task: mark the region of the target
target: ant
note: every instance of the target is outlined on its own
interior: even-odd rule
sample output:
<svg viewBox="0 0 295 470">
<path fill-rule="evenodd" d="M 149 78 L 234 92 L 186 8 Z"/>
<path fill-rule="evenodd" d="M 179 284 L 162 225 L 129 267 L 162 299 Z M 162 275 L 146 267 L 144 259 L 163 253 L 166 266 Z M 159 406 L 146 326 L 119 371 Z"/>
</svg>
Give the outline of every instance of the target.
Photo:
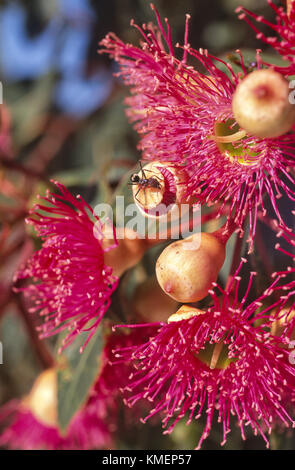
<svg viewBox="0 0 295 470">
<path fill-rule="evenodd" d="M 239 55 L 230 53 L 231 54 L 227 54 L 229 61 L 236 65 L 240 67 L 242 67 L 241 57 Z M 254 61 L 245 61 L 243 65 L 247 72 L 249 73 L 256 69 L 258 64 L 256 60 L 252 60 Z"/>
<path fill-rule="evenodd" d="M 134 197 L 140 204 L 140 202 L 137 197 L 137 196 L 142 189 L 152 188 L 160 190 L 162 186 L 157 176 L 153 177 L 147 177 L 146 173 L 142 166 L 142 162 L 139 162 L 140 166 L 140 169 L 143 177 L 141 177 L 137 174 L 133 174 L 130 176 L 130 180 L 129 185 L 137 185 L 139 186 L 138 190 L 135 195 Z M 150 170 L 146 170 L 149 172 L 153 173 L 155 173 Z"/>
</svg>

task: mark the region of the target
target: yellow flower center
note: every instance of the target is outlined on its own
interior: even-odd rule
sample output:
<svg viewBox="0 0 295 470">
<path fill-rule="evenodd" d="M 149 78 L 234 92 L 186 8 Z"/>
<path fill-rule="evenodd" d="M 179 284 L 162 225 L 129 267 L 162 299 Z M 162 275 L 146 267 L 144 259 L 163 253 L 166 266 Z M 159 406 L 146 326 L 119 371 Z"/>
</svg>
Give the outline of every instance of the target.
<svg viewBox="0 0 295 470">
<path fill-rule="evenodd" d="M 222 341 L 214 344 L 207 343 L 204 349 L 200 350 L 196 356 L 200 361 L 204 363 L 212 369 L 224 369 L 228 367 L 231 363 L 236 361 L 236 358 L 228 358 L 228 346 Z"/>
<path fill-rule="evenodd" d="M 214 135 L 210 137 L 214 139 L 218 147 L 222 154 L 226 156 L 231 162 L 235 162 L 245 166 L 252 166 L 257 164 L 258 157 L 257 153 L 253 152 L 250 145 L 246 148 L 243 144 L 243 140 L 247 137 L 247 133 L 239 127 L 233 119 L 229 119 L 224 122 L 216 122 L 214 129 Z"/>
</svg>

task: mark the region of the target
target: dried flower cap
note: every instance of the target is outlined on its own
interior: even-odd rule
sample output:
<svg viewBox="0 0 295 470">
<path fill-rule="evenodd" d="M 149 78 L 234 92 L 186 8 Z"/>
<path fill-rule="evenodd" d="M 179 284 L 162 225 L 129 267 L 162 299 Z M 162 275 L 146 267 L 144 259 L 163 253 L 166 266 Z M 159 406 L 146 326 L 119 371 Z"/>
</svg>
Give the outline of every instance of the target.
<svg viewBox="0 0 295 470">
<path fill-rule="evenodd" d="M 228 232 L 226 236 L 222 236 L 220 231 L 213 233 L 207 233 L 195 234 L 183 240 L 174 242 L 164 249 L 157 261 L 156 266 L 156 273 L 158 281 L 164 292 L 179 302 L 187 303 L 199 301 L 206 296 L 213 283 L 217 280 L 218 274 L 225 260 L 225 247 L 228 239 L 232 232 Z"/>
<path fill-rule="evenodd" d="M 154 276 L 147 279 L 136 288 L 132 301 L 132 304 L 137 315 L 143 320 L 149 322 L 165 322 L 169 317 L 173 311 L 177 308 L 178 304 L 174 299 L 164 293 L 159 284 L 155 276 Z"/>
<path fill-rule="evenodd" d="M 29 409 L 36 419 L 46 426 L 53 427 L 57 427 L 57 379 L 56 370 L 52 368 L 45 371 L 37 378 L 28 396 L 23 400 L 23 404 Z"/>
<path fill-rule="evenodd" d="M 295 122 L 295 105 L 290 102 L 289 97 L 290 93 L 289 82 L 280 74 L 272 69 L 261 69 L 253 72 L 246 76 L 239 84 L 233 96 L 233 114 L 239 125 L 250 134 L 262 138 L 275 138 L 285 134 L 290 131 Z"/>
<path fill-rule="evenodd" d="M 187 320 L 194 317 L 194 316 L 201 315 L 205 313 L 205 311 L 192 307 L 188 305 L 182 305 L 176 313 L 171 315 L 168 319 L 168 323 L 174 322 L 178 322 L 183 320 Z"/>
<path fill-rule="evenodd" d="M 187 176 L 185 170 L 174 166 L 168 163 L 155 161 L 147 164 L 142 169 L 137 175 L 132 175 L 133 180 L 139 180 L 137 184 L 133 182 L 133 196 L 136 203 L 145 216 L 158 217 L 172 211 L 174 205 L 183 202 L 185 197 Z"/>
</svg>

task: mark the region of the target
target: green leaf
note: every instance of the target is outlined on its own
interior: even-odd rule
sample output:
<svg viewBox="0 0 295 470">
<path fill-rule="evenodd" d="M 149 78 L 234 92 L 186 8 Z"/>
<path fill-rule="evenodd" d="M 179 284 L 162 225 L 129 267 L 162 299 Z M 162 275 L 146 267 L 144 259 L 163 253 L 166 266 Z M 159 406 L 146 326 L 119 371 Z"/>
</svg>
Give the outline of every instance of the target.
<svg viewBox="0 0 295 470">
<path fill-rule="evenodd" d="M 261 55 L 262 61 L 278 66 L 282 67 L 286 67 L 288 64 L 288 62 L 283 60 L 279 54 L 274 54 L 262 52 Z M 227 63 L 231 63 L 234 73 L 242 72 L 242 68 L 234 62 L 233 58 L 235 57 L 239 63 L 239 55 L 236 53 L 228 53 L 218 56 Z M 244 62 L 247 66 L 256 61 L 256 50 L 248 49 L 245 48 L 241 50 L 243 56 Z M 226 66 L 218 62 L 216 64 L 221 71 L 225 72 L 230 77 L 230 73 Z"/>
<path fill-rule="evenodd" d="M 26 145 L 31 142 L 42 133 L 43 126 L 47 115 L 48 109 L 50 108 L 52 96 L 52 91 L 55 81 L 55 74 L 52 72 L 44 76 L 34 83 L 28 91 L 19 85 L 17 87 L 9 84 L 7 91 L 7 102 L 12 115 L 13 129 L 13 135 L 16 145 L 20 147 Z"/>
<path fill-rule="evenodd" d="M 89 391 L 96 379 L 99 371 L 101 355 L 103 349 L 104 343 L 101 326 L 99 327 L 90 342 L 81 355 L 80 348 L 86 341 L 88 333 L 81 333 L 77 339 L 59 356 L 59 367 L 57 376 L 58 380 L 58 421 L 60 429 L 64 434 L 71 420 L 77 412 L 87 400 Z"/>
<path fill-rule="evenodd" d="M 69 170 L 69 169 L 54 174 L 52 179 L 59 181 L 67 187 L 91 184 L 92 180 L 93 172 L 93 168 L 89 167 L 83 168 L 85 167 L 76 168 Z"/>
</svg>

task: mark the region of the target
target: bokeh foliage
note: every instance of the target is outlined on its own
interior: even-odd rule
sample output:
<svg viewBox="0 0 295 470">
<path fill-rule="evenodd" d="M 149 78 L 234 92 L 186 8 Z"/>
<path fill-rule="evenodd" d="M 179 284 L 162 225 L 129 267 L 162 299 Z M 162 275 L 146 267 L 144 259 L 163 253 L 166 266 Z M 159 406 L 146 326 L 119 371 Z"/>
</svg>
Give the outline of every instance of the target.
<svg viewBox="0 0 295 470">
<path fill-rule="evenodd" d="M 33 334 L 28 327 L 28 322 L 14 296 L 7 302 L 6 294 L 11 291 L 13 271 L 18 265 L 18 256 L 24 255 L 23 250 L 10 253 L 9 248 L 18 239 L 20 248 L 26 236 L 23 220 L 26 213 L 36 199 L 36 195 L 45 192 L 51 178 L 57 179 L 68 186 L 74 193 L 81 193 L 86 200 L 94 206 L 100 202 L 111 202 L 116 191 L 121 194 L 126 192 L 126 178 L 133 171 L 140 156 L 136 148 L 137 137 L 125 118 L 123 101 L 127 92 L 120 81 L 112 77 L 117 68 L 105 57 L 97 54 L 98 41 L 109 31 L 114 31 L 126 41 L 138 41 L 138 33 L 130 27 L 130 19 L 134 18 L 137 23 L 148 22 L 154 18 L 147 0 L 97 0 L 87 1 L 35 0 L 22 2 L 0 1 L 0 78 L 3 84 L 5 106 L 9 109 L 12 137 L 11 154 L 7 158 L 6 165 L 0 163 L 0 217 L 1 229 L 9 228 L 8 249 L 1 245 L 0 262 L 0 338 L 4 346 L 4 364 L 0 366 L 0 403 L 27 393 L 42 364 L 38 360 L 38 348 L 32 349 Z M 154 0 L 155 4 L 162 15 L 169 18 L 175 41 L 182 42 L 185 13 L 191 13 L 190 42 L 194 47 L 209 48 L 213 54 L 223 54 L 238 47 L 253 50 L 261 46 L 247 26 L 237 20 L 234 10 L 240 3 L 268 17 L 270 13 L 264 0 Z M 171 437 L 163 436 L 157 423 L 143 425 L 137 424 L 127 430 L 123 413 L 118 438 L 118 448 L 151 448 L 192 449 L 200 434 L 199 425 L 186 426 L 180 422 Z M 85 398 L 85 386 L 93 382 L 93 372 L 98 366 L 96 358 L 89 353 L 89 368 L 75 379 L 79 387 L 80 403 L 73 401 L 73 412 Z M 238 433 L 233 432 L 226 448 L 263 448 L 262 439 L 252 439 L 243 444 Z M 213 432 L 203 448 L 218 448 L 220 439 L 218 432 Z M 148 273 L 153 270 L 155 256 L 153 252 L 144 258 L 144 268 Z M 67 353 L 75 375 L 78 350 L 72 347 Z M 30 184 L 17 166 L 25 165 L 32 169 Z M 61 422 L 67 424 L 71 411 L 62 409 Z M 3 182 L 7 178 L 18 190 L 10 193 Z M 272 444 L 292 448 L 292 438 L 284 438 L 283 444 Z M 48 341 L 50 347 L 56 347 L 56 339 Z M 65 377 L 61 394 L 68 388 Z"/>
</svg>

